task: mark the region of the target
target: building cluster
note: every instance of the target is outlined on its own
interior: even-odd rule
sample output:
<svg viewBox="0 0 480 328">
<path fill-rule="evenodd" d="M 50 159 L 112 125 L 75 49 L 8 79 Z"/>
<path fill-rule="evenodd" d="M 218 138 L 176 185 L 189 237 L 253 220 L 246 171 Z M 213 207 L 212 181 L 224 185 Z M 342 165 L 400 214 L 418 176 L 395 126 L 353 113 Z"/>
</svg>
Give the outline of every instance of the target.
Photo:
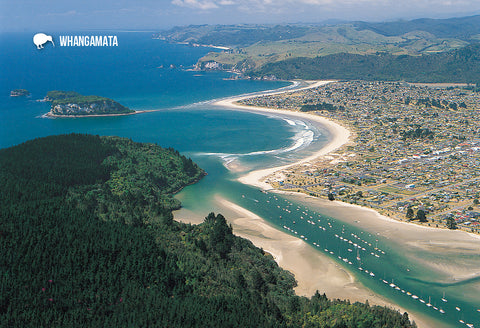
<svg viewBox="0 0 480 328">
<path fill-rule="evenodd" d="M 317 196 L 328 197 L 373 208 L 384 214 L 398 219 L 409 220 L 412 212 L 425 211 L 430 226 L 445 226 L 448 218 L 453 218 L 458 227 L 475 232 L 480 232 L 480 208 L 478 204 L 480 195 L 480 124 L 478 117 L 480 110 L 480 95 L 471 88 L 463 86 L 438 87 L 394 82 L 375 82 L 354 81 L 350 82 L 336 82 L 317 88 L 275 95 L 269 95 L 242 100 L 243 104 L 264 107 L 301 110 L 302 106 L 329 103 L 336 109 L 311 112 L 339 122 L 353 133 L 352 141 L 335 152 L 322 157 L 313 162 L 288 169 L 268 179 L 277 188 L 300 191 Z"/>
</svg>

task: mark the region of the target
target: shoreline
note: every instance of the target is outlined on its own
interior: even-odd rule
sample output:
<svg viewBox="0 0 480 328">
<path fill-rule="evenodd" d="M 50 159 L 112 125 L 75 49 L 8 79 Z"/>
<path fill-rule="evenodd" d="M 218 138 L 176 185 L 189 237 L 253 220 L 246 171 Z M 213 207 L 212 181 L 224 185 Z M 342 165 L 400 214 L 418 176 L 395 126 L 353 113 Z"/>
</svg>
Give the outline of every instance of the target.
<svg viewBox="0 0 480 328">
<path fill-rule="evenodd" d="M 234 235 L 250 240 L 257 247 L 261 248 L 272 256 L 280 267 L 294 274 L 297 285 L 294 290 L 298 296 L 312 297 L 318 289 L 321 294 L 325 293 L 329 299 L 348 299 L 352 303 L 357 301 L 364 303 L 368 300 L 370 305 L 386 306 L 401 313 L 407 312 L 411 320 L 415 321 L 419 327 L 425 328 L 442 327 L 436 322 L 420 313 L 413 312 L 405 309 L 361 284 L 354 275 L 330 258 L 303 240 L 273 226 L 261 217 L 246 209 L 236 204 L 231 202 L 219 195 L 215 195 L 215 212 L 221 212 L 232 226 Z M 203 222 L 204 216 L 182 208 L 173 212 L 175 220 L 189 224 L 199 224 Z"/>
<path fill-rule="evenodd" d="M 256 170 L 238 178 L 239 182 L 277 193 L 293 195 L 299 201 L 312 206 L 325 207 L 332 216 L 371 232 L 380 234 L 386 238 L 400 244 L 403 237 L 407 248 L 430 252 L 431 254 L 446 252 L 453 255 L 465 252 L 471 254 L 480 251 L 480 238 L 467 232 L 441 229 L 414 224 L 389 218 L 368 207 L 358 206 L 338 201 L 331 202 L 301 193 L 287 192 L 276 189 L 263 180 L 267 177 L 291 167 L 307 163 L 319 157 L 327 154 L 350 142 L 351 132 L 341 125 L 322 117 L 306 113 L 287 110 L 279 110 L 260 107 L 241 105 L 235 102 L 240 100 L 260 96 L 258 94 L 234 97 L 217 101 L 212 104 L 229 109 L 235 109 L 265 114 L 272 114 L 298 117 L 321 123 L 330 134 L 330 140 L 323 148 L 312 155 L 290 164 L 271 168 Z M 260 235 L 250 228 L 250 234 L 240 230 L 239 234 L 250 240 L 273 255 L 280 266 L 294 273 L 296 278 L 299 282 L 297 293 L 302 293 L 306 291 L 305 286 L 309 281 L 295 265 L 296 258 L 278 257 L 278 251 L 273 247 L 267 247 L 270 238 Z M 473 274 L 480 274 L 480 267 L 475 264 L 458 261 L 452 261 L 456 263 L 425 261 L 425 264 L 433 270 L 446 276 L 446 281 L 456 281 L 466 279 Z M 413 320 L 422 327 L 438 327 L 434 320 L 417 313 L 409 312 Z M 274 92 L 266 92 L 263 94 L 275 94 L 298 91 L 327 84 L 332 81 L 317 81 L 304 88 Z M 292 251 L 299 256 L 304 252 L 301 243 L 308 244 L 299 239 L 300 243 L 291 245 Z M 259 226 L 255 223 L 260 219 L 251 214 L 242 226 Z M 322 284 L 322 290 L 327 290 L 332 279 L 330 275 Z M 339 298 L 346 298 L 350 297 L 345 289 L 339 289 Z M 372 299 L 369 293 L 375 293 L 362 286 L 367 292 L 363 292 L 363 297 Z M 223 202 L 223 207 L 232 210 L 236 205 Z M 285 233 L 271 226 L 279 235 Z M 361 221 L 356 219 L 355 214 L 361 214 Z M 335 265 L 335 261 L 327 257 L 325 258 Z M 430 232 L 428 236 L 423 235 L 426 231 Z M 335 279 L 342 275 L 337 272 Z M 268 225 L 267 221 L 262 223 Z M 234 219 L 234 223 L 239 221 Z"/>
<path fill-rule="evenodd" d="M 246 96 L 232 97 L 214 102 L 213 105 L 225 107 L 231 109 L 238 109 L 260 113 L 277 114 L 288 116 L 292 116 L 305 119 L 319 123 L 327 130 L 330 135 L 330 140 L 319 150 L 313 154 L 296 162 L 281 166 L 258 170 L 253 171 L 241 177 L 237 180 L 243 183 L 258 187 L 264 190 L 277 190 L 269 184 L 261 180 L 268 176 L 291 167 L 307 163 L 319 157 L 327 154 L 341 147 L 350 141 L 351 132 L 340 124 L 326 118 L 319 116 L 301 112 L 243 105 L 237 104 L 238 101 L 259 96 L 257 95 L 246 95 Z M 265 92 L 269 95 L 300 91 L 325 85 L 334 81 L 329 80 L 327 81 L 314 81 L 308 86 L 296 89 L 283 90 L 276 92 Z"/>
<path fill-rule="evenodd" d="M 83 115 L 60 115 L 52 114 L 49 112 L 42 115 L 41 117 L 46 118 L 76 118 L 97 117 L 108 117 L 123 116 L 127 116 L 145 113 L 159 111 L 154 109 L 155 110 L 141 110 L 128 113 L 110 114 L 103 114 Z"/>
</svg>

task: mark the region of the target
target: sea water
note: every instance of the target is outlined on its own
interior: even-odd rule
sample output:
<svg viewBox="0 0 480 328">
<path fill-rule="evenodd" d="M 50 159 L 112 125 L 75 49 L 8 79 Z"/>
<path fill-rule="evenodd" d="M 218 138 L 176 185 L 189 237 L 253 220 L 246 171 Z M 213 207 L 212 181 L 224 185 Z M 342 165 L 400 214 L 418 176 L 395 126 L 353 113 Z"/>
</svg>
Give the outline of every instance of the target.
<svg viewBox="0 0 480 328">
<path fill-rule="evenodd" d="M 0 147 L 8 147 L 36 137 L 73 132 L 128 137 L 140 142 L 153 142 L 165 147 L 173 147 L 193 158 L 209 174 L 197 184 L 187 187 L 181 194 L 183 206 L 192 211 L 207 214 L 215 205 L 214 199 L 217 194 L 261 216 L 279 229 L 303 239 L 350 271 L 365 285 L 408 310 L 423 314 L 441 326 L 450 327 L 463 326 L 459 320 L 480 326 L 479 295 L 472 292 L 471 286 L 479 283 L 475 279 L 457 284 L 437 284 L 438 275 L 406 255 L 407 249 L 381 237 L 342 222 L 341 217 L 329 217 L 319 208 L 306 207 L 285 197 L 263 192 L 237 182 L 238 176 L 254 169 L 282 165 L 306 156 L 319 149 L 328 139 L 328 133 L 319 126 L 307 121 L 286 116 L 266 115 L 222 109 L 211 104 L 212 99 L 285 87 L 291 83 L 285 82 L 231 80 L 232 74 L 223 72 L 199 72 L 190 70 L 198 59 L 213 49 L 166 43 L 152 38 L 150 33 L 129 33 L 115 32 L 120 46 L 100 48 L 53 47 L 47 44 L 45 49 L 37 50 L 32 41 L 33 34 L 23 33 L 0 35 L 1 52 L 0 59 Z M 45 118 L 41 115 L 49 111 L 49 103 L 39 101 L 51 90 L 71 90 L 87 95 L 97 95 L 111 98 L 135 110 L 158 110 L 153 112 L 129 116 L 77 118 Z M 26 88 L 32 93 L 30 97 L 9 97 L 9 91 L 17 88 Z M 447 291 L 448 303 L 441 301 L 443 291 Z M 432 307 L 426 306 L 430 296 Z M 229 170 L 234 164 L 237 170 Z"/>
</svg>

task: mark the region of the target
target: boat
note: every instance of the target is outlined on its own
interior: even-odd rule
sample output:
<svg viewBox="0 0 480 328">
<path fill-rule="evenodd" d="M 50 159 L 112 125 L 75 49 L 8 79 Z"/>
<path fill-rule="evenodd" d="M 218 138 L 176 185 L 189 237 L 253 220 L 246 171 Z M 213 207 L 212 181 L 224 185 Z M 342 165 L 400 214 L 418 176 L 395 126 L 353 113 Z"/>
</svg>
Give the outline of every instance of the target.
<svg viewBox="0 0 480 328">
<path fill-rule="evenodd" d="M 415 295 L 410 296 L 414 299 L 418 299 L 419 297 Z"/>
<path fill-rule="evenodd" d="M 443 301 L 444 302 L 448 302 L 446 298 L 445 297 L 445 292 L 443 292 L 442 302 Z"/>
<path fill-rule="evenodd" d="M 462 311 L 461 310 L 458 306 L 454 308 L 458 311 Z"/>
<path fill-rule="evenodd" d="M 443 314 L 446 312 L 442 309 L 440 309 L 439 312 Z"/>
<path fill-rule="evenodd" d="M 374 277 L 376 275 L 372 272 L 370 272 L 370 276 Z"/>
<path fill-rule="evenodd" d="M 431 302 L 431 298 L 429 295 L 429 301 L 426 305 L 429 307 L 433 306 L 432 305 Z"/>
</svg>

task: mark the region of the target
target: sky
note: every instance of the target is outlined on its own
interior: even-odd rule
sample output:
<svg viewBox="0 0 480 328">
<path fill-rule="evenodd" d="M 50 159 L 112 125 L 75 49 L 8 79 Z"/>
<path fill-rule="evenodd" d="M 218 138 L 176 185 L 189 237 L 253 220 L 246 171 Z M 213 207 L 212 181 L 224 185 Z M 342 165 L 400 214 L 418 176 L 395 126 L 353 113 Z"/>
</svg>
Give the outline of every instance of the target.
<svg viewBox="0 0 480 328">
<path fill-rule="evenodd" d="M 80 0 L 76 1 L 66 0 L 0 0 L 0 32 L 11 31 L 66 31 L 99 29 L 130 30 L 154 30 L 166 29 L 176 26 L 195 24 L 224 24 L 255 23 L 262 24 L 313 23 L 336 20 L 347 21 L 359 20 L 376 22 L 427 17 L 434 18 L 460 17 L 480 14 L 480 0 Z"/>
</svg>

